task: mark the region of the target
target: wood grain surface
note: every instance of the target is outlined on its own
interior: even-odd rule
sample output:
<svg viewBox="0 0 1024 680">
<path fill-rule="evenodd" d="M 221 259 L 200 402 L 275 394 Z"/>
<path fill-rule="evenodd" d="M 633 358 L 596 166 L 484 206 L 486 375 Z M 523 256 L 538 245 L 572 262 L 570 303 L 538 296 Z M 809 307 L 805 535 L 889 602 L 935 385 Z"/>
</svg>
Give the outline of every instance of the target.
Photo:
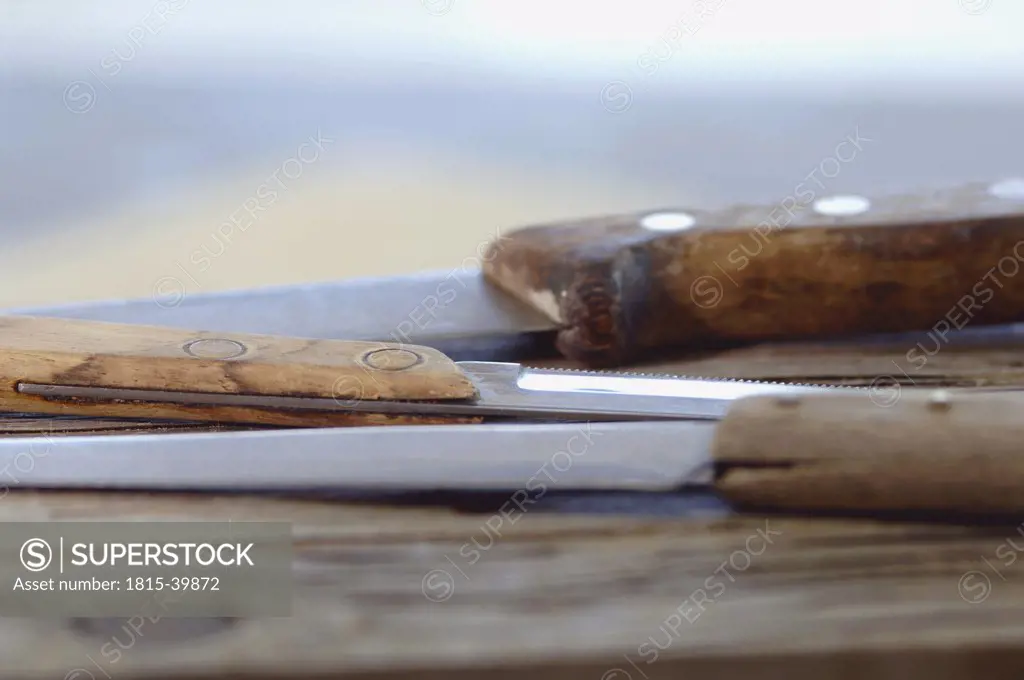
<svg viewBox="0 0 1024 680">
<path fill-rule="evenodd" d="M 737 401 L 717 428 L 713 446 L 715 459 L 728 468 L 716 485 L 735 506 L 793 510 L 838 512 L 921 511 L 984 515 L 1024 515 L 1024 459 L 1021 454 L 1021 442 L 1024 438 L 1024 392 L 970 393 L 943 389 L 935 390 L 908 390 L 898 393 L 846 390 L 804 398 L 754 398 Z"/>
<path fill-rule="evenodd" d="M 981 527 L 751 517 L 678 520 L 547 515 L 541 503 L 500 523 L 492 519 L 506 498 L 496 500 L 494 509 L 469 516 L 442 509 L 395 508 L 268 498 L 9 493 L 0 505 L 0 520 L 275 520 L 295 523 L 295 612 L 292 618 L 232 621 L 215 632 L 200 632 L 218 624 L 145 622 L 135 635 L 120 621 L 91 623 L 51 620 L 0 622 L 3 651 L 0 678 L 60 678 L 78 668 L 89 674 L 75 677 L 160 678 L 507 678 L 529 677 L 618 680 L 685 677 L 804 678 L 1015 678 L 1024 670 L 1024 579 L 1016 562 L 1024 539 L 1017 523 Z M 189 640 L 159 641 L 184 625 L 200 631 Z M 100 652 L 117 637 L 119 658 Z"/>
<path fill-rule="evenodd" d="M 563 326 L 557 345 L 569 358 L 596 365 L 620 365 L 663 347 L 705 347 L 726 342 L 828 337 L 879 332 L 952 328 L 1024 320 L 1024 290 L 1014 278 L 1024 261 L 1024 185 L 996 182 L 971 184 L 930 194 L 846 198 L 847 204 L 867 201 L 867 206 L 850 214 L 830 214 L 827 198 L 810 203 L 791 197 L 767 206 L 740 205 L 717 211 L 683 208 L 595 218 L 520 229 L 493 243 L 482 267 L 491 281 Z M 685 220 L 678 229 L 662 230 L 664 222 Z"/>
<path fill-rule="evenodd" d="M 57 416 L 41 414 L 12 414 L 0 413 L 0 437 L 44 436 L 49 437 L 68 435 L 192 432 L 238 431 L 258 428 L 258 426 L 231 423 L 172 421 L 137 419 L 119 419 L 84 416 Z"/>
<path fill-rule="evenodd" d="M 7 411 L 128 418 L 169 419 L 285 425 L 340 425 L 433 422 L 429 419 L 340 412 L 305 412 L 243 407 L 212 407 L 120 401 L 57 400 L 18 392 L 18 383 L 170 391 L 328 398 L 339 404 L 359 400 L 434 400 L 470 398 L 476 394 L 475 386 L 449 358 L 431 348 L 380 343 L 319 340 L 181 330 L 86 321 L 10 316 L 0 318 L 0 408 Z"/>
</svg>

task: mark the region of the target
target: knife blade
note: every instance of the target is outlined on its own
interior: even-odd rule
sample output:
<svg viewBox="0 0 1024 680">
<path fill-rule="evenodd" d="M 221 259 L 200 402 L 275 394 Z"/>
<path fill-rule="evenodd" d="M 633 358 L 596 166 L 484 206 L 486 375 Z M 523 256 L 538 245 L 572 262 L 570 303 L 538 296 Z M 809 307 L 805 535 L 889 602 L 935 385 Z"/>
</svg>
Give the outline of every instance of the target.
<svg viewBox="0 0 1024 680">
<path fill-rule="evenodd" d="M 712 480 L 706 457 L 713 429 L 709 423 L 669 422 L 598 423 L 440 425 L 435 427 L 335 428 L 250 432 L 193 434 L 64 436 L 0 440 L 0 469 L 18 469 L 17 486 L 24 488 L 66 488 L 204 491 L 471 490 L 514 490 L 522 487 L 547 464 L 563 489 L 671 489 L 686 480 L 705 485 Z M 570 466 L 558 459 L 559 472 L 550 461 L 558 451 L 577 453 Z"/>
<path fill-rule="evenodd" d="M 157 326 L 187 330 L 204 329 L 237 333 L 396 343 L 429 346 L 457 360 L 514 361 L 529 356 L 553 356 L 554 324 L 546 317 L 487 283 L 478 269 L 468 267 L 383 278 L 361 278 L 339 281 L 234 291 L 162 296 L 157 285 L 151 298 L 145 298 L 8 310 L 10 314 Z"/>
</svg>

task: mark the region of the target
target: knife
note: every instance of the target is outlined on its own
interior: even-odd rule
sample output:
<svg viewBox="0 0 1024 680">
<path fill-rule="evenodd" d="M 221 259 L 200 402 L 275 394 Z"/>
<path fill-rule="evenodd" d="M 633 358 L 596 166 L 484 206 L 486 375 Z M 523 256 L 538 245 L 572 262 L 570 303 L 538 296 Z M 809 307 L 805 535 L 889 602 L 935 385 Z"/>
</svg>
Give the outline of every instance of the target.
<svg viewBox="0 0 1024 680">
<path fill-rule="evenodd" d="M 720 210 L 677 208 L 536 226 L 519 230 L 492 244 L 483 264 L 487 278 L 523 303 L 545 314 L 558 329 L 557 346 L 564 355 L 591 365 L 617 365 L 666 347 L 688 348 L 730 343 L 932 329 L 941 335 L 966 326 L 1012 322 L 1024 319 L 1024 288 L 1014 280 L 1024 261 L 1024 180 L 1005 180 L 993 183 L 977 183 L 931 193 L 882 197 L 832 196 L 803 203 L 792 196 L 775 205 L 739 205 Z"/>
<path fill-rule="evenodd" d="M 146 326 L 24 316 L 0 317 L 0 412 L 209 422 L 302 427 L 478 422 L 484 418 L 532 420 L 613 420 L 712 419 L 720 417 L 731 400 L 752 394 L 817 392 L 824 387 L 731 380 L 711 380 L 528 368 L 519 364 L 496 362 L 455 362 L 435 349 L 421 346 L 181 330 Z"/>
<path fill-rule="evenodd" d="M 217 492 L 388 492 L 469 490 L 505 492 L 522 508 L 553 491 L 629 491 L 667 492 L 711 487 L 736 509 L 837 513 L 938 512 L 968 515 L 1020 513 L 1024 506 L 1019 490 L 1024 478 L 1018 443 L 1024 435 L 1020 393 L 967 394 L 944 391 L 909 393 L 889 408 L 881 408 L 858 389 L 794 390 L 719 400 L 725 416 L 719 419 L 450 425 L 274 430 L 259 432 L 73 436 L 0 439 L 0 470 L 19 470 L 5 488 L 124 489 Z M 622 401 L 624 396 L 600 394 L 594 400 Z M 647 397 L 669 406 L 675 397 Z"/>
<path fill-rule="evenodd" d="M 675 351 L 778 339 L 852 337 L 881 333 L 877 341 L 913 344 L 928 333 L 946 343 L 1020 339 L 1017 326 L 985 326 L 1024 320 L 1024 290 L 1015 281 L 1024 245 L 1024 180 L 1008 179 L 929 192 L 889 197 L 837 196 L 802 202 L 794 197 L 772 205 L 731 207 L 721 210 L 678 208 L 526 228 L 497 237 L 486 252 L 450 270 L 397 277 L 280 287 L 240 292 L 162 296 L 158 279 L 151 299 L 11 311 L 47 316 L 316 338 L 390 342 L 431 346 L 456 360 L 517 361 L 555 356 L 554 345 L 582 365 L 619 367 L 667 347 Z"/>
</svg>

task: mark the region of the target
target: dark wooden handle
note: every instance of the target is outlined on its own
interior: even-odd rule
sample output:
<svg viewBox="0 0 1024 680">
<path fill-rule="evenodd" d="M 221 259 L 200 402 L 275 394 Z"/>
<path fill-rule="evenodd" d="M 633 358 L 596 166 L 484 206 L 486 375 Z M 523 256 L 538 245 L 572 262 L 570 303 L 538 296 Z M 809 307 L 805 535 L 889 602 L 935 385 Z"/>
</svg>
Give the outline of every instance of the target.
<svg viewBox="0 0 1024 680">
<path fill-rule="evenodd" d="M 933 329 L 939 334 L 968 325 L 1024 320 L 1024 277 L 1016 277 L 1024 261 L 1024 181 L 1008 180 L 993 184 L 975 184 L 936 193 L 882 198 L 791 196 L 772 206 L 737 206 L 715 212 L 687 208 L 598 218 L 526 228 L 501 237 L 483 259 L 487 280 L 541 311 L 562 327 L 558 347 L 569 358 L 592 365 L 615 365 L 634 360 L 650 349 L 794 338 L 816 338 L 852 334 Z"/>
<path fill-rule="evenodd" d="M 430 421 L 389 416 L 340 412 L 303 412 L 253 408 L 75 400 L 58 401 L 18 392 L 18 383 L 169 391 L 329 398 L 344 402 L 354 400 L 434 400 L 471 398 L 477 393 L 473 384 L 449 358 L 432 348 L 394 344 L 289 338 L 270 336 L 216 333 L 61 319 L 8 316 L 0 318 L 0 411 L 133 418 L 307 426 L 375 424 Z"/>
<path fill-rule="evenodd" d="M 799 398 L 756 397 L 738 401 L 718 427 L 713 448 L 716 461 L 726 468 L 718 484 L 721 492 L 740 508 L 751 507 L 806 511 L 865 512 L 938 511 L 962 514 L 1003 514 L 1024 512 L 1024 393 L 972 394 L 954 391 L 906 389 L 897 394 L 858 390 Z"/>
</svg>

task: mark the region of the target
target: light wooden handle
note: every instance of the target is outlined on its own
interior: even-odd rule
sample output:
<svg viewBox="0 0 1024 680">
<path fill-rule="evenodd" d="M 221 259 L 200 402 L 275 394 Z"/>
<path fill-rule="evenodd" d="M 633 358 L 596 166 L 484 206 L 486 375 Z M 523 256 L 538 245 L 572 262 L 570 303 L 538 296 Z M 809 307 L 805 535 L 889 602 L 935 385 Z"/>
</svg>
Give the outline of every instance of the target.
<svg viewBox="0 0 1024 680">
<path fill-rule="evenodd" d="M 133 418 L 191 420 L 303 426 L 374 424 L 424 421 L 391 416 L 337 412 L 307 412 L 216 406 L 186 406 L 170 404 L 55 401 L 17 392 L 18 383 L 229 394 L 333 398 L 342 403 L 354 400 L 439 400 L 475 397 L 475 386 L 448 357 L 430 348 L 381 343 L 304 339 L 257 335 L 229 334 L 49 318 L 0 316 L 0 411 Z"/>
<path fill-rule="evenodd" d="M 791 398 L 757 397 L 738 401 L 718 427 L 714 444 L 714 457 L 726 469 L 719 481 L 720 492 L 737 506 L 797 510 L 850 511 L 941 511 L 972 514 L 998 514 L 1024 511 L 1024 393 L 985 394 L 905 389 L 902 393 L 881 395 L 865 390 Z"/>
</svg>

